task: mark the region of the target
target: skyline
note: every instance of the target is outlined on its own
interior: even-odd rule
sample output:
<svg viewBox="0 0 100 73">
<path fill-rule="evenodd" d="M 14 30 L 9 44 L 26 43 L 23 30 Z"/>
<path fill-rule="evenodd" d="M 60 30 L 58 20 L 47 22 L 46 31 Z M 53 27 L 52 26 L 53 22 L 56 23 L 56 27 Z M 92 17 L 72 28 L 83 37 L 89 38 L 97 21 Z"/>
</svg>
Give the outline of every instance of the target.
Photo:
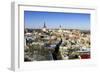
<svg viewBox="0 0 100 73">
<path fill-rule="evenodd" d="M 59 28 L 60 24 L 61 25 L 63 29 L 79 29 L 86 30 L 90 30 L 90 14 L 78 13 L 66 13 L 62 12 L 64 13 L 60 12 L 48 12 L 34 11 L 24 11 L 24 22 L 25 28 L 28 28 L 39 29 L 43 28 L 44 23 L 45 23 L 48 29 L 55 29 Z"/>
</svg>

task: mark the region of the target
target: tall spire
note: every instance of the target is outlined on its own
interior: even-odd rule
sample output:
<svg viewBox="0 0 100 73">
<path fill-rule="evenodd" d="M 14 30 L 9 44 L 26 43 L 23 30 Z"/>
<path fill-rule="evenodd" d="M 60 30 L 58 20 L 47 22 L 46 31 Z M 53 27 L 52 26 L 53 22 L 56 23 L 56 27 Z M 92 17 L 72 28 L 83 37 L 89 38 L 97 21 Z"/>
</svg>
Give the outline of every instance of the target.
<svg viewBox="0 0 100 73">
<path fill-rule="evenodd" d="M 62 26 L 60 24 L 58 32 L 59 31 L 61 34 L 62 30 Z"/>
<path fill-rule="evenodd" d="M 59 27 L 61 28 L 61 24 Z"/>
<path fill-rule="evenodd" d="M 45 32 L 46 32 L 46 25 L 44 21 L 44 25 L 42 30 Z"/>
<path fill-rule="evenodd" d="M 46 25 L 44 21 L 44 25 L 43 28 L 46 28 Z"/>
</svg>

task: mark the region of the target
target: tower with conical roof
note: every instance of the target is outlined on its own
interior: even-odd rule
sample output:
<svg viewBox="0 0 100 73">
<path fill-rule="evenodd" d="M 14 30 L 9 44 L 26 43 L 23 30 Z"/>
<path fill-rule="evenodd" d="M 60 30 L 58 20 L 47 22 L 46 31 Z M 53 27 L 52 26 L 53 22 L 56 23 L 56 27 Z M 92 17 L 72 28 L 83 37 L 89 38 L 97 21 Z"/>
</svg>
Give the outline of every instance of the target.
<svg viewBox="0 0 100 73">
<path fill-rule="evenodd" d="M 46 28 L 46 23 L 44 21 L 44 25 L 43 28 Z"/>
<path fill-rule="evenodd" d="M 61 25 L 59 27 L 61 30 Z"/>
<path fill-rule="evenodd" d="M 57 31 L 62 32 L 62 28 L 60 24 L 59 29 L 59 30 Z"/>
<path fill-rule="evenodd" d="M 46 23 L 44 21 L 43 29 L 42 29 L 45 33 L 46 29 Z"/>
</svg>

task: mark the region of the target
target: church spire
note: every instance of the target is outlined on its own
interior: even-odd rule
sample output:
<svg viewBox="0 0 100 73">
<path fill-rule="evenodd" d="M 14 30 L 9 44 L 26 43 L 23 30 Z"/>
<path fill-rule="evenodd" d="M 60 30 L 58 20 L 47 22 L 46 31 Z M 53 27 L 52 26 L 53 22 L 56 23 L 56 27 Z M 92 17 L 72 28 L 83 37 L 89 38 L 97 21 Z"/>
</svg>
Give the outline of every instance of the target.
<svg viewBox="0 0 100 73">
<path fill-rule="evenodd" d="M 61 28 L 61 25 L 58 27 Z"/>
<path fill-rule="evenodd" d="M 44 25 L 43 28 L 46 28 L 46 23 L 44 21 Z"/>
<path fill-rule="evenodd" d="M 61 34 L 62 30 L 62 26 L 60 24 L 58 32 L 59 31 Z"/>
<path fill-rule="evenodd" d="M 46 23 L 44 21 L 43 29 L 42 29 L 45 33 L 46 31 Z"/>
</svg>

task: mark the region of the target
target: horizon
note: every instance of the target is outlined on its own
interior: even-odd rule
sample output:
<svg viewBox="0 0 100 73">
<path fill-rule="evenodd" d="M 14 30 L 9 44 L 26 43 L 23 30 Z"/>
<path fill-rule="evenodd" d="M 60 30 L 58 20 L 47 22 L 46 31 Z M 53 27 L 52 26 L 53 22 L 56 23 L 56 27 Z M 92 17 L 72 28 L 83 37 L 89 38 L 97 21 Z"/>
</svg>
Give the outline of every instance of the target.
<svg viewBox="0 0 100 73">
<path fill-rule="evenodd" d="M 63 30 L 89 30 L 90 32 L 90 29 L 83 29 L 71 28 L 61 28 Z M 25 27 L 24 29 L 31 29 L 36 30 L 34 29 L 38 30 L 36 29 L 42 29 L 44 27 L 40 28 L 30 28 L 32 27 L 28 28 Z M 58 30 L 60 28 L 46 28 L 47 30 L 50 29 L 49 30 L 53 29 L 54 30 Z"/>
<path fill-rule="evenodd" d="M 36 29 L 42 29 L 44 25 L 45 24 L 48 30 L 49 29 L 59 29 L 60 25 L 62 28 L 63 29 L 73 29 L 86 30 L 90 30 L 90 14 L 80 13 L 71 13 L 57 12 L 48 12 L 34 11 L 24 11 L 24 24 L 25 28 Z"/>
</svg>

